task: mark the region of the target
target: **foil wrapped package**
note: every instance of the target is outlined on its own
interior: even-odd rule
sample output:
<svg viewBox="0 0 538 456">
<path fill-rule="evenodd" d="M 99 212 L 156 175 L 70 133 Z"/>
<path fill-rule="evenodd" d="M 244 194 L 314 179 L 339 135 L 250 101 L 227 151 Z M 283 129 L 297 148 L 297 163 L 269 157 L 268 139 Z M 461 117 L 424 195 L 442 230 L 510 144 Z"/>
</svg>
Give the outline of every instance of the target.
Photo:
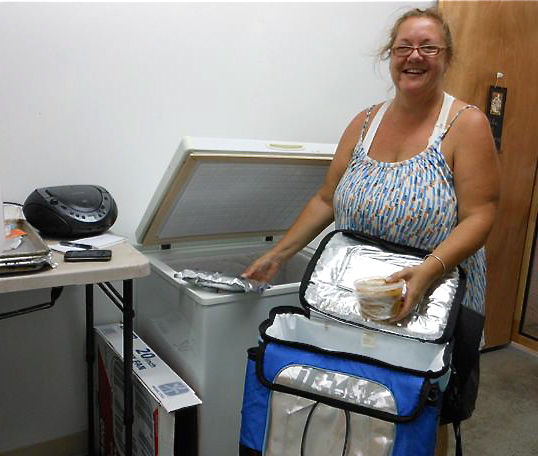
<svg viewBox="0 0 538 456">
<path fill-rule="evenodd" d="M 303 302 L 312 312 L 322 314 L 322 318 L 330 317 L 346 323 L 354 324 L 386 332 L 433 342 L 442 342 L 450 336 L 445 331 L 450 328 L 450 324 L 456 313 L 451 311 L 456 298 L 461 299 L 463 290 L 459 287 L 461 279 L 458 269 L 450 271 L 430 288 L 422 301 L 407 317 L 395 323 L 384 321 L 376 321 L 367 318 L 361 314 L 358 296 L 354 287 L 354 282 L 359 279 L 374 276 L 386 277 L 405 267 L 418 265 L 423 257 L 410 254 L 389 251 L 381 245 L 375 245 L 370 242 L 361 241 L 360 237 L 351 236 L 343 232 L 335 232 L 326 244 L 313 269 L 304 293 Z"/>
<path fill-rule="evenodd" d="M 214 272 L 186 269 L 175 274 L 175 277 L 197 286 L 214 290 L 232 292 L 255 293 L 261 294 L 265 289 L 269 288 L 269 284 L 250 279 L 228 275 L 218 272 Z"/>
<path fill-rule="evenodd" d="M 15 237 L 4 240 L 3 251 L 0 252 L 0 274 L 6 274 L 32 272 L 40 270 L 46 267 L 54 268 L 58 265 L 54 262 L 52 252 L 46 243 L 37 232 L 23 217 L 22 210 L 18 207 L 14 208 L 7 206 L 3 209 L 10 213 L 10 217 L 5 219 L 6 226 L 11 233 L 16 232 L 22 233 Z"/>
</svg>

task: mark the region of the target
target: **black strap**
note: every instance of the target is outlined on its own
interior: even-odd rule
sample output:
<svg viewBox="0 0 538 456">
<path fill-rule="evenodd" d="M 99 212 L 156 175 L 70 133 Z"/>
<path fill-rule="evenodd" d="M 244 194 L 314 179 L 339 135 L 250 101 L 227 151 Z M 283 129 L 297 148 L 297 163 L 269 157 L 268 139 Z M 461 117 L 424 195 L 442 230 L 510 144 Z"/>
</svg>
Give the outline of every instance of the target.
<svg viewBox="0 0 538 456">
<path fill-rule="evenodd" d="M 300 447 L 301 456 L 305 456 L 304 450 L 306 439 L 308 429 L 310 425 L 310 421 L 315 410 L 319 404 L 319 402 L 316 402 L 311 409 L 307 417 L 303 431 L 301 442 L 301 449 Z"/>
<path fill-rule="evenodd" d="M 313 406 L 308 415 L 307 418 L 302 435 L 300 451 L 301 456 L 305 456 L 304 450 L 306 439 L 307 431 L 309 427 L 312 416 L 316 408 L 320 404 L 317 401 Z M 349 441 L 350 427 L 350 421 L 351 419 L 349 410 L 344 410 L 345 418 L 345 427 L 346 425 L 344 443 L 342 452 L 341 456 L 345 456 L 347 452 L 348 448 Z"/>
<path fill-rule="evenodd" d="M 347 452 L 348 448 L 350 431 L 351 425 L 351 420 L 350 413 L 347 409 L 343 412 L 345 413 L 346 427 L 346 431 L 345 436 L 344 445 L 342 453 L 342 456 L 345 456 Z"/>
<path fill-rule="evenodd" d="M 454 434 L 456 443 L 455 448 L 455 455 L 458 456 L 463 456 L 462 445 L 461 432 L 460 421 L 454 421 L 453 424 Z"/>
</svg>

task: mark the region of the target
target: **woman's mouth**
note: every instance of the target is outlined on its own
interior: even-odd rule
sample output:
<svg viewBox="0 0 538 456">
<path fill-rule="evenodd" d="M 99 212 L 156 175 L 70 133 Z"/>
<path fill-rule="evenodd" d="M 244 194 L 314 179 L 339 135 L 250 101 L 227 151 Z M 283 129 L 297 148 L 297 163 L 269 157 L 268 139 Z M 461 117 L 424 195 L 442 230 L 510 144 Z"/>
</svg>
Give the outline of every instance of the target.
<svg viewBox="0 0 538 456">
<path fill-rule="evenodd" d="M 416 75 L 420 75 L 426 73 L 426 69 L 414 68 L 403 69 L 403 73 L 408 74 Z"/>
</svg>

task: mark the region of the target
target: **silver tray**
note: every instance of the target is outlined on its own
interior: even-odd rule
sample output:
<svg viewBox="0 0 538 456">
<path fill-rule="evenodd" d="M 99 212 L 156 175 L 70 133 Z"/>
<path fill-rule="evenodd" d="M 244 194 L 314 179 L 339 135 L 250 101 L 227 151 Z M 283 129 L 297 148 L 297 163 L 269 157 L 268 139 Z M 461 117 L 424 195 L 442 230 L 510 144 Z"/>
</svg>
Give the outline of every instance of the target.
<svg viewBox="0 0 538 456">
<path fill-rule="evenodd" d="M 26 233 L 22 238 L 21 244 L 15 249 L 5 251 L 0 253 L 0 274 L 16 273 L 36 271 L 46 266 L 53 267 L 57 266 L 52 259 L 52 251 L 35 230 L 25 219 L 7 219 L 5 222 L 12 225 Z"/>
</svg>

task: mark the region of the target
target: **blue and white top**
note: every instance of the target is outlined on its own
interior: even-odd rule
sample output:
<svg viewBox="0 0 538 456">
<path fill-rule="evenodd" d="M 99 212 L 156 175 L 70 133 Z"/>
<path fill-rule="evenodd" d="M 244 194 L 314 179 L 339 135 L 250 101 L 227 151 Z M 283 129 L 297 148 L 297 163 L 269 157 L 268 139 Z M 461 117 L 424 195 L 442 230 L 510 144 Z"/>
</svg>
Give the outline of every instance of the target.
<svg viewBox="0 0 538 456">
<path fill-rule="evenodd" d="M 407 160 L 398 162 L 381 162 L 368 157 L 369 149 L 382 118 L 390 102 L 385 102 L 375 115 L 365 137 L 364 132 L 369 121 L 371 107 L 368 112 L 361 136 L 354 150 L 349 164 L 336 189 L 333 202 L 336 228 L 355 230 L 390 241 L 431 251 L 447 237 L 457 224 L 458 203 L 455 191 L 453 174 L 441 151 L 442 140 L 459 114 L 471 106 L 467 106 L 458 112 L 450 124 L 446 126 L 449 112 L 454 98 L 445 93 L 442 107 L 426 149 Z M 467 275 L 467 289 L 462 304 L 484 315 L 486 282 L 486 266 L 485 251 L 483 247 L 461 264 Z"/>
</svg>

